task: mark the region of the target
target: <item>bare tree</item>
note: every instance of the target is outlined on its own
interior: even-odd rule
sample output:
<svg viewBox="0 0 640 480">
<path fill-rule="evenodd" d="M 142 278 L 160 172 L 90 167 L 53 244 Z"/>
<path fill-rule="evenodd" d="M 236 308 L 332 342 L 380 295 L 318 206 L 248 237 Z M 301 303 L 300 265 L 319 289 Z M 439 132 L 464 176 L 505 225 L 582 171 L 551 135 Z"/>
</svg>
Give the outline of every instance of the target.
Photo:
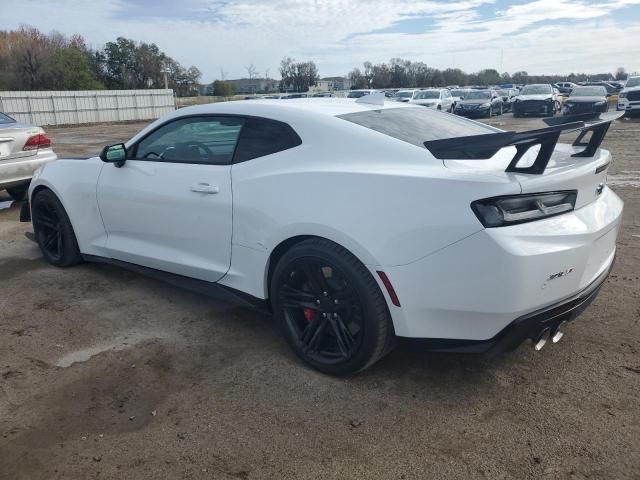
<svg viewBox="0 0 640 480">
<path fill-rule="evenodd" d="M 220 76 L 222 81 L 225 81 L 228 74 L 228 72 L 225 72 L 223 68 L 221 68 L 220 71 Z"/>
<path fill-rule="evenodd" d="M 247 67 L 244 68 L 247 70 L 249 80 L 253 80 L 253 79 L 258 77 L 259 73 L 253 64 L 251 64 Z"/>
</svg>

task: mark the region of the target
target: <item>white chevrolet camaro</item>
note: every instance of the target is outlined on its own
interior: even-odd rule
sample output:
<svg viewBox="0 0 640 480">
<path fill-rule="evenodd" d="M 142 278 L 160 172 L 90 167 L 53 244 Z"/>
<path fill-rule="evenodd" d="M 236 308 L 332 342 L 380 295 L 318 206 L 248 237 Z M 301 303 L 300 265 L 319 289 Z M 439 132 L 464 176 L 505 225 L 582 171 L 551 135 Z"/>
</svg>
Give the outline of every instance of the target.
<svg viewBox="0 0 640 480">
<path fill-rule="evenodd" d="M 178 110 L 150 124 L 126 143 L 106 147 L 98 158 L 57 160 L 38 171 L 29 190 L 34 236 L 48 262 L 63 268 L 85 260 L 117 264 L 207 294 L 271 310 L 291 347 L 305 362 L 328 374 L 348 374 L 368 367 L 391 350 L 395 337 L 422 338 L 427 349 L 442 351 L 510 350 L 528 338 L 540 349 L 547 340 L 559 341 L 563 322 L 572 320 L 594 297 L 612 267 L 623 203 L 605 184 L 610 154 L 599 146 L 615 114 L 593 118 L 562 117 L 546 120 L 550 127 L 522 133 L 508 132 L 422 107 L 384 101 L 381 93 L 354 99 L 257 100 L 202 105 Z M 557 144 L 559 134 L 568 131 L 580 132 L 574 145 Z"/>
</svg>

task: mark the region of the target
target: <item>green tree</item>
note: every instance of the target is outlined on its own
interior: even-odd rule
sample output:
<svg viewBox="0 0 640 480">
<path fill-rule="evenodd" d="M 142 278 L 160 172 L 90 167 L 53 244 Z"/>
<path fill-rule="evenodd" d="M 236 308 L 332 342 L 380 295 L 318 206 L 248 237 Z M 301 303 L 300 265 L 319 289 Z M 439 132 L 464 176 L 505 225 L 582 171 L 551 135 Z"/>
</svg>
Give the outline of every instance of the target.
<svg viewBox="0 0 640 480">
<path fill-rule="evenodd" d="M 51 62 L 52 87 L 61 90 L 84 90 L 101 89 L 105 86 L 98 81 L 92 69 L 88 58 L 79 48 L 73 47 L 69 47 L 58 50 L 52 54 L 50 64 Z"/>
<path fill-rule="evenodd" d="M 235 93 L 235 89 L 234 85 L 230 83 L 223 80 L 215 80 L 212 85 L 212 93 L 214 96 L 227 97 L 232 97 Z"/>
</svg>

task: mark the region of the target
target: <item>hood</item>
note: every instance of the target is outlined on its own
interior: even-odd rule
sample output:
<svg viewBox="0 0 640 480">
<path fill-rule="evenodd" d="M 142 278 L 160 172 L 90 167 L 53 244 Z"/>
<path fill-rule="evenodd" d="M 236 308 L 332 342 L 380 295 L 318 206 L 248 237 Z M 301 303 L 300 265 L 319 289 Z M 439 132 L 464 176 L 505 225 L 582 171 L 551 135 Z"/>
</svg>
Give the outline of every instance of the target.
<svg viewBox="0 0 640 480">
<path fill-rule="evenodd" d="M 640 85 L 637 86 L 628 88 L 624 88 L 620 93 L 625 93 L 633 91 L 640 91 Z"/>
<path fill-rule="evenodd" d="M 440 102 L 440 100 L 438 99 L 416 99 L 412 100 L 408 103 L 424 105 L 425 104 L 434 104 L 434 105 Z"/>
<path fill-rule="evenodd" d="M 480 104 L 491 103 L 491 99 L 463 99 L 465 100 L 461 100 L 457 103 L 462 104 L 468 105 L 475 104 Z"/>
<path fill-rule="evenodd" d="M 520 100 L 520 101 L 533 100 L 538 101 L 543 100 L 543 101 L 552 99 L 552 95 L 550 94 L 539 94 L 525 95 L 521 94 L 516 98 Z"/>
<path fill-rule="evenodd" d="M 569 97 L 564 103 L 590 103 L 605 102 L 607 101 L 606 97 L 602 96 L 578 96 L 574 97 Z"/>
</svg>

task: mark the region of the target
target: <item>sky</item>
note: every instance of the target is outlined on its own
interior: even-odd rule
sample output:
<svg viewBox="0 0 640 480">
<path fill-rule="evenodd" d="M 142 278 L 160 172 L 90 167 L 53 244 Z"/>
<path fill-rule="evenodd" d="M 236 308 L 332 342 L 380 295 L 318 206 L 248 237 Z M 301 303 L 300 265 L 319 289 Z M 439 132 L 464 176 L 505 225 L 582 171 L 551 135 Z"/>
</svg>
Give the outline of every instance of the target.
<svg viewBox="0 0 640 480">
<path fill-rule="evenodd" d="M 153 43 L 184 66 L 196 65 L 203 73 L 202 82 L 219 79 L 224 71 L 227 79 L 247 76 L 246 68 L 253 63 L 259 74 L 279 78 L 278 67 L 283 56 L 315 61 L 322 76 L 344 75 L 365 61 L 376 63 L 399 57 L 442 69 L 452 66 L 471 73 L 487 67 L 510 72 L 524 70 L 531 74 L 553 74 L 614 72 L 621 65 L 629 71 L 640 71 L 640 0 L 455 0 L 451 1 L 435 0 L 0 0 L 0 29 L 6 30 L 29 24 L 45 32 L 55 30 L 68 34 L 80 33 L 94 49 L 119 36 Z"/>
</svg>

